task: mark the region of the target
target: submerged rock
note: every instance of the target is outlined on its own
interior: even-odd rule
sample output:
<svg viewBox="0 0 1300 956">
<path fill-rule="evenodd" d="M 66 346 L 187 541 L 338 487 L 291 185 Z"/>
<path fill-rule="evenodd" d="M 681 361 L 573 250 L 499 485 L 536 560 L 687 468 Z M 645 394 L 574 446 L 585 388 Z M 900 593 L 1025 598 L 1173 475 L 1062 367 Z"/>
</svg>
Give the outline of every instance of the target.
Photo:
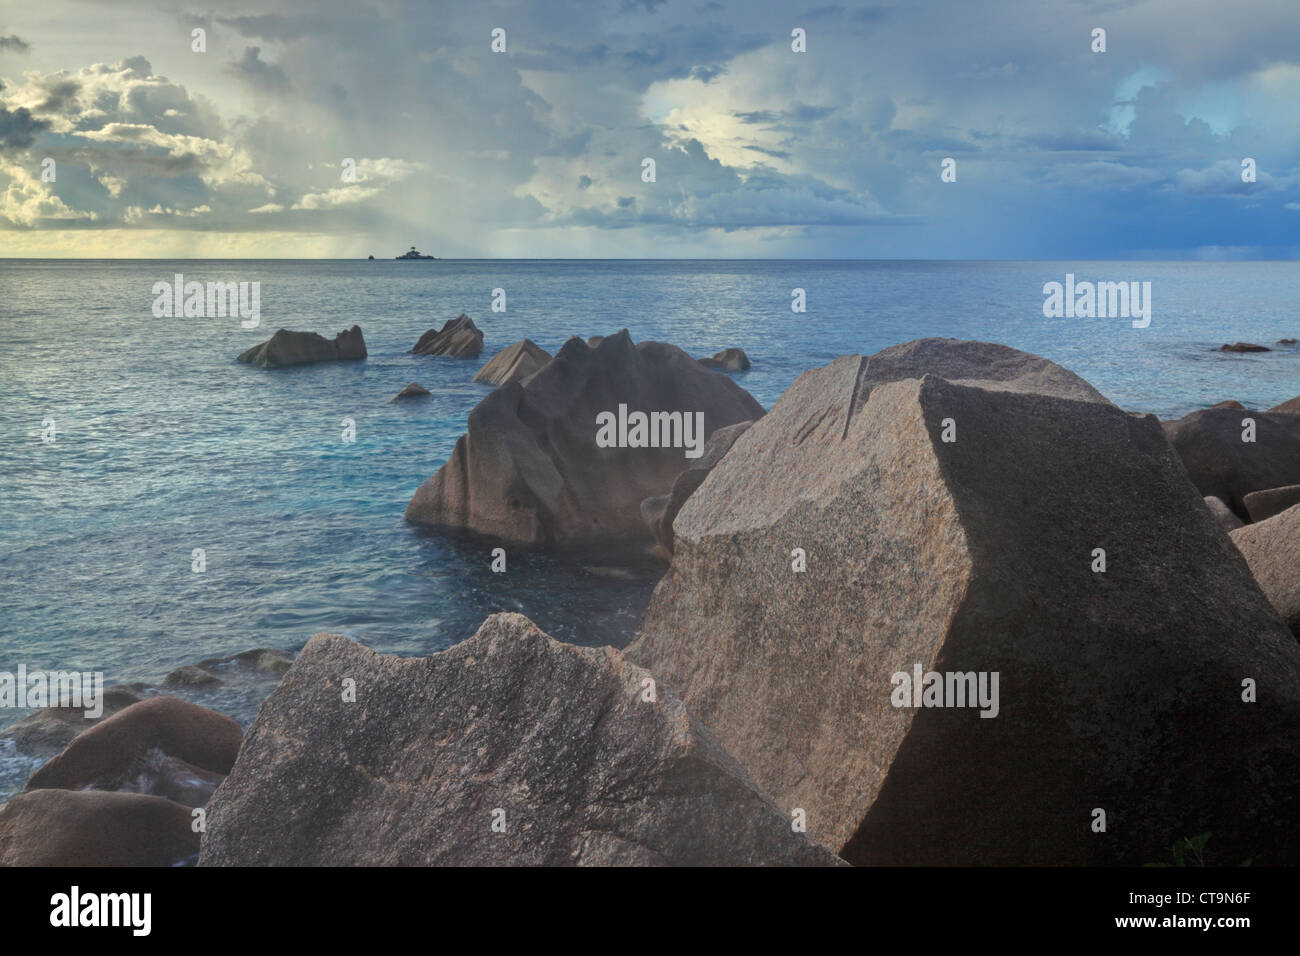
<svg viewBox="0 0 1300 956">
<path fill-rule="evenodd" d="M 235 766 L 209 805 L 200 865 L 671 865 L 836 864 L 835 856 L 792 831 L 790 815 L 759 792 L 737 764 L 662 683 L 647 700 L 650 676 L 611 648 L 579 647 L 556 642 L 519 614 L 496 614 L 471 639 L 424 659 L 380 655 L 342 636 L 315 635 L 260 712 Z M 356 702 L 345 701 L 342 680 L 355 680 Z"/>
<path fill-rule="evenodd" d="M 183 780 L 167 782 L 162 778 L 170 776 L 203 778 L 174 762 L 179 761 L 207 774 L 226 774 L 234 762 L 242 740 L 242 730 L 232 718 L 171 696 L 149 698 L 133 705 L 77 735 L 64 751 L 35 771 L 25 789 L 140 789 L 140 775 L 160 770 L 160 785 L 178 790 L 189 786 Z"/>
<path fill-rule="evenodd" d="M 429 391 L 417 383 L 413 382 L 406 386 L 389 401 L 391 403 L 401 400 L 416 398 L 424 398 L 430 395 Z"/>
<path fill-rule="evenodd" d="M 411 353 L 437 356 L 442 355 L 454 358 L 473 358 L 478 356 L 482 349 L 484 340 L 483 334 L 466 314 L 463 313 L 455 319 L 447 321 L 441 330 L 430 329 L 420 337 L 415 346 L 411 349 Z"/>
<path fill-rule="evenodd" d="M 1211 408 L 1194 412 L 1178 420 L 1162 423 L 1169 440 L 1179 455 L 1188 475 L 1202 495 L 1220 497 L 1243 521 L 1249 517 L 1243 501 L 1246 494 L 1300 482 L 1300 417 L 1274 413 Z"/>
<path fill-rule="evenodd" d="M 531 377 L 551 360 L 551 355 L 527 338 L 499 352 L 476 374 L 474 381 L 498 386 L 511 382 L 526 383 Z"/>
<path fill-rule="evenodd" d="M 737 348 L 729 348 L 714 354 L 711 358 L 702 358 L 697 361 L 708 368 L 726 371 L 743 371 L 751 368 L 751 363 L 743 349 Z"/>
<path fill-rule="evenodd" d="M 91 790 L 42 789 L 18 794 L 0 810 L 0 866 L 113 867 L 136 866 L 170 866 L 193 857 L 198 852 L 200 836 L 192 828 L 191 809 L 159 796 Z"/>
<path fill-rule="evenodd" d="M 701 458 L 691 463 L 675 480 L 670 494 L 646 499 L 641 503 L 641 513 L 665 556 L 671 556 L 673 549 L 673 536 L 672 523 L 685 501 L 703 482 L 710 472 L 738 439 L 754 422 L 746 421 L 719 429 L 710 437 Z"/>
<path fill-rule="evenodd" d="M 970 348 L 955 343 L 903 351 L 930 354 L 905 376 L 895 362 L 850 356 L 801 376 L 729 452 L 677 514 L 673 563 L 657 588 L 627 658 L 661 676 L 781 806 L 806 808 L 810 834 L 851 862 L 887 864 L 1137 864 L 1164 859 L 1179 836 L 1212 831 L 1222 861 L 1300 862 L 1295 829 L 1300 778 L 1300 651 L 1189 482 L 1154 417 L 1126 415 L 1051 363 L 1002 348 L 992 373 L 966 368 Z M 1242 702 L 1242 678 L 1259 681 L 1258 702 Z M 1092 832 L 1098 809 L 1106 814 L 1107 832 Z M 988 386 L 955 385 L 942 370 Z"/>
<path fill-rule="evenodd" d="M 292 656 L 283 651 L 259 648 L 224 657 L 205 659 L 193 665 L 186 665 L 169 672 L 162 682 L 163 687 L 209 688 L 221 686 L 256 675 L 274 678 L 282 676 L 292 663 Z"/>
<path fill-rule="evenodd" d="M 1249 525 L 1231 533 L 1231 538 L 1246 560 L 1255 579 L 1271 604 L 1296 638 L 1300 640 L 1300 505 L 1295 505 L 1282 512 L 1257 523 Z"/>
<path fill-rule="evenodd" d="M 280 329 L 267 341 L 249 349 L 238 356 L 238 360 L 265 368 L 275 368 L 329 361 L 366 359 L 367 353 L 360 326 L 354 325 L 351 329 L 340 332 L 332 341 L 314 332 L 300 332 Z"/>
<path fill-rule="evenodd" d="M 711 373 L 676 346 L 653 342 L 633 343 L 626 329 L 593 347 L 574 337 L 525 386 L 510 382 L 485 397 L 469 415 L 467 433 L 458 440 L 449 462 L 419 487 L 405 511 L 409 521 L 433 526 L 464 529 L 527 545 L 585 542 L 604 543 L 648 536 L 639 512 L 642 499 L 668 493 L 677 475 L 689 461 L 687 444 L 699 452 L 716 429 L 763 415 L 762 407 L 730 378 Z M 629 412 L 660 415 L 648 430 L 656 439 L 665 431 L 660 447 L 598 446 L 600 416 Z"/>
</svg>

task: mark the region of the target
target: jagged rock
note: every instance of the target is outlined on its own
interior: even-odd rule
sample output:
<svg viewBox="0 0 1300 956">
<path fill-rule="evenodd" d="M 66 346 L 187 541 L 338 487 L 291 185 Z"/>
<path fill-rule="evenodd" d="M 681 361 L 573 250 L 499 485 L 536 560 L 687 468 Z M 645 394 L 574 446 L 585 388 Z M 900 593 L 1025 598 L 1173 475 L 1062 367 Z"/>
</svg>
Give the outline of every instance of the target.
<svg viewBox="0 0 1300 956">
<path fill-rule="evenodd" d="M 399 400 L 428 397 L 431 393 L 429 391 L 417 383 L 412 382 L 399 391 L 389 403 L 395 402 Z"/>
<path fill-rule="evenodd" d="M 1300 395 L 1268 410 L 1273 413 L 1296 415 L 1300 415 Z"/>
<path fill-rule="evenodd" d="M 242 730 L 232 718 L 171 696 L 152 697 L 126 708 L 77 735 L 64 751 L 35 771 L 25 789 L 135 789 L 131 782 L 142 774 L 162 766 L 162 757 L 170 757 L 212 774 L 225 774 L 233 764 L 242 740 Z M 168 773 L 179 769 L 170 764 Z"/>
<path fill-rule="evenodd" d="M 276 691 L 263 704 L 233 770 L 208 807 L 200 865 L 425 865 L 835 864 L 835 857 L 792 830 L 790 815 L 763 796 L 707 730 L 694 721 L 670 689 L 659 683 L 654 703 L 643 700 L 649 675 L 611 648 L 580 647 L 556 642 L 519 614 L 496 614 L 465 643 L 423 659 L 380 655 L 344 637 L 319 633 L 308 643 Z M 355 680 L 356 702 L 344 702 L 341 681 Z"/>
<path fill-rule="evenodd" d="M 170 866 L 193 857 L 199 850 L 199 834 L 192 829 L 191 809 L 159 796 L 89 790 L 45 789 L 19 793 L 0 810 L 0 866 L 40 866 L 75 867 Z"/>
<path fill-rule="evenodd" d="M 416 523 L 468 530 L 531 546 L 578 542 L 603 543 L 649 536 L 640 515 L 640 501 L 669 491 L 676 476 L 690 460 L 682 447 L 597 447 L 598 415 L 620 411 L 677 413 L 682 432 L 668 437 L 684 439 L 687 424 L 697 451 L 716 429 L 763 415 L 762 407 L 729 377 L 713 374 L 675 346 L 650 341 L 634 345 L 626 329 L 592 347 L 572 337 L 554 358 L 524 386 L 514 382 L 496 389 L 475 407 L 449 461 L 418 488 L 405 512 Z M 697 413 L 703 414 L 703 435 L 695 434 Z"/>
<path fill-rule="evenodd" d="M 671 556 L 673 549 L 673 536 L 672 523 L 684 502 L 703 482 L 710 472 L 737 440 L 754 422 L 746 421 L 719 429 L 711 436 L 700 459 L 693 462 L 677 477 L 669 494 L 645 499 L 641 505 L 641 512 L 658 545 L 666 556 Z"/>
<path fill-rule="evenodd" d="M 751 364 L 744 350 L 739 348 L 729 348 L 714 354 L 711 358 L 702 358 L 697 361 L 708 368 L 726 371 L 741 371 L 751 369 Z"/>
<path fill-rule="evenodd" d="M 1228 344 L 1221 345 L 1216 351 L 1223 352 L 1246 353 L 1268 352 L 1272 350 L 1267 347 L 1251 343 L 1239 342 L 1230 345 Z"/>
<path fill-rule="evenodd" d="M 1255 579 L 1271 604 L 1296 638 L 1300 640 L 1300 505 L 1295 505 L 1282 512 L 1257 523 L 1249 525 L 1231 533 L 1231 538 L 1245 558 Z"/>
<path fill-rule="evenodd" d="M 475 376 L 474 381 L 498 386 L 511 382 L 526 383 L 531 377 L 551 360 L 551 355 L 527 338 L 497 353 Z"/>
<path fill-rule="evenodd" d="M 1244 496 L 1243 501 L 1252 522 L 1260 522 L 1272 517 L 1300 503 L 1300 483 L 1251 493 Z"/>
<path fill-rule="evenodd" d="M 1205 496 L 1203 500 L 1217 523 L 1227 533 L 1243 526 L 1242 520 L 1219 498 L 1212 496 Z"/>
<path fill-rule="evenodd" d="M 302 332 L 280 329 L 267 341 L 249 349 L 238 356 L 238 361 L 249 363 L 265 368 L 275 368 L 329 361 L 366 359 L 367 353 L 360 326 L 354 325 L 351 329 L 340 332 L 332 341 L 314 332 Z"/>
<path fill-rule="evenodd" d="M 482 349 L 484 340 L 483 334 L 466 314 L 463 313 L 455 319 L 447 321 L 441 330 L 430 329 L 420 337 L 410 353 L 436 356 L 443 355 L 454 358 L 473 358 L 478 356 Z"/>
<path fill-rule="evenodd" d="M 1202 495 L 1220 497 L 1243 521 L 1248 518 L 1243 496 L 1250 493 L 1300 482 L 1300 417 L 1276 413 L 1212 408 L 1194 412 L 1178 420 L 1162 423 L 1169 440 L 1179 455 L 1188 475 Z M 1249 421 L 1254 421 L 1254 441 L 1243 441 Z"/>
<path fill-rule="evenodd" d="M 1163 860 L 1179 836 L 1212 831 L 1223 862 L 1300 862 L 1296 827 L 1300 768 L 1300 652 L 1193 488 L 1154 418 L 1131 415 L 1099 401 L 952 384 L 935 375 L 872 386 L 872 359 L 849 356 L 802 376 L 729 452 L 676 516 L 674 561 L 656 590 L 627 657 L 664 679 L 780 805 L 805 808 L 810 834 L 851 862 L 890 864 L 1135 864 Z M 893 706 L 914 669 L 985 677 L 986 707 Z M 1007 355 L 1000 381 L 1032 386 Z M 1067 379 L 1042 365 L 1032 378 L 1054 390 Z M 1259 681 L 1259 701 L 1242 703 L 1242 678 Z M 1105 834 L 1091 831 L 1096 807 L 1108 814 Z M 1106 550 L 1107 570 L 1096 572 L 1097 548 Z M 990 690 L 998 673 L 997 717 Z"/>
</svg>

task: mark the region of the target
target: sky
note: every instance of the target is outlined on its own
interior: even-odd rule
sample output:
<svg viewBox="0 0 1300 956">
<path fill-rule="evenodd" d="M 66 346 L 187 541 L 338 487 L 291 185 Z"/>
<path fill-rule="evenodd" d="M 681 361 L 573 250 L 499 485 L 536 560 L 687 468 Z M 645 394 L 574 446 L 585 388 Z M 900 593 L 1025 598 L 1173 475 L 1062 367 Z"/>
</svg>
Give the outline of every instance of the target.
<svg viewBox="0 0 1300 956">
<path fill-rule="evenodd" d="M 1300 255 L 1300 7 L 1295 0 L 917 0 L 875 3 L 661 0 L 424 3 L 371 0 L 260 3 L 0 1 L 0 257 L 391 257 L 413 244 L 438 257 L 638 258 L 1291 259 Z M 1245 159 L 1254 160 L 1254 182 L 1242 181 Z"/>
</svg>

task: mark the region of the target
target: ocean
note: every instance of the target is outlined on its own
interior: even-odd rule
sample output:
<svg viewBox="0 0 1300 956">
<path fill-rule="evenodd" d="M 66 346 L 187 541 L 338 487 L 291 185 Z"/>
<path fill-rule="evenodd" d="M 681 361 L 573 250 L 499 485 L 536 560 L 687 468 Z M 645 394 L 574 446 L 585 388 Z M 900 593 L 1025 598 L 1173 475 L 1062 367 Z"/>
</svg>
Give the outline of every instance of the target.
<svg viewBox="0 0 1300 956">
<path fill-rule="evenodd" d="M 754 366 L 735 378 L 766 407 L 805 369 L 915 338 L 944 336 L 1000 342 L 1053 359 L 1087 379 L 1119 406 L 1170 418 L 1229 398 L 1263 409 L 1300 394 L 1300 354 L 1292 347 L 1249 356 L 1212 352 L 1221 343 L 1300 337 L 1300 263 L 789 261 L 302 261 L 0 260 L 0 668 L 103 671 L 106 683 L 159 680 L 172 668 L 261 646 L 295 652 L 318 630 L 343 633 L 383 652 L 423 656 L 468 637 L 490 612 L 518 610 L 558 639 L 621 646 L 629 640 L 661 570 L 654 562 L 593 555 L 511 553 L 507 574 L 493 574 L 484 543 L 410 527 L 401 514 L 414 489 L 447 459 L 472 407 L 490 391 L 471 378 L 496 351 L 526 336 L 553 353 L 568 339 L 630 330 L 634 340 L 670 341 L 698 357 L 741 346 Z M 153 286 L 179 273 L 187 280 L 260 282 L 261 325 L 249 331 L 235 318 L 155 318 Z M 282 327 L 332 335 L 356 323 L 363 328 L 369 360 L 267 371 L 234 361 L 237 355 Z M 1143 330 L 1124 318 L 1045 318 L 1043 284 L 1078 281 L 1151 281 L 1152 320 Z M 465 311 L 484 331 L 487 343 L 478 360 L 456 360 L 407 354 L 420 335 Z M 265 688 L 202 697 L 248 725 Z M 20 786 L 32 765 L 0 752 L 0 796 Z M 388 404 L 412 380 L 431 390 L 426 401 Z M 791 311 L 793 289 L 804 289 L 807 312 Z M 506 312 L 491 312 L 493 289 L 504 289 Z M 355 442 L 343 441 L 344 418 L 355 422 Z M 27 712 L 0 710 L 0 728 Z M 193 571 L 194 549 L 204 550 L 205 571 Z M 55 441 L 41 440 L 52 419 Z"/>
</svg>

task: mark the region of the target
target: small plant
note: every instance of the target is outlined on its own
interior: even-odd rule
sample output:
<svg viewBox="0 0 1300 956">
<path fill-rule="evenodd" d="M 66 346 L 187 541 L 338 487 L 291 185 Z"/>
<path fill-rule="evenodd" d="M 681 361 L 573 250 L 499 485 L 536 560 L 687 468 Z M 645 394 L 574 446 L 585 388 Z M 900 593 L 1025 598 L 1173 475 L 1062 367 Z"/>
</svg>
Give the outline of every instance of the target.
<svg viewBox="0 0 1300 956">
<path fill-rule="evenodd" d="M 1205 866 L 1204 851 L 1212 835 L 1208 832 L 1195 837 L 1184 837 L 1177 841 L 1171 849 L 1174 863 L 1147 863 L 1146 867 L 1174 867 Z M 1250 857 L 1240 864 L 1241 867 L 1249 867 L 1254 857 Z"/>
</svg>

